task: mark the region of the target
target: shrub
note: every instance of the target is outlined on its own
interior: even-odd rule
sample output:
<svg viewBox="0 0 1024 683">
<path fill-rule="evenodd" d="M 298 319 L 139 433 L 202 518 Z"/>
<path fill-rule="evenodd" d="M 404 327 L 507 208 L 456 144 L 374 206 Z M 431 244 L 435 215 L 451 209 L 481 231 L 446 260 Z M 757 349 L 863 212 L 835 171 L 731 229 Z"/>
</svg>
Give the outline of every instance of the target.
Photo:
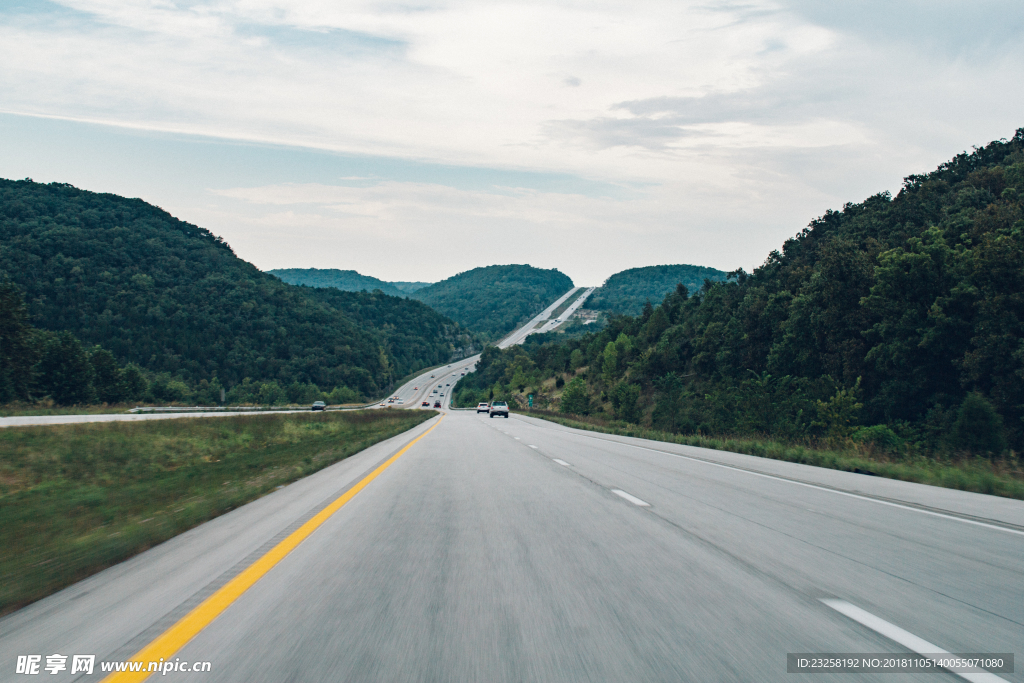
<svg viewBox="0 0 1024 683">
<path fill-rule="evenodd" d="M 979 453 L 1000 454 L 1006 447 L 1002 419 L 990 402 L 979 393 L 973 391 L 965 399 L 958 412 L 951 436 L 951 444 L 955 449 Z"/>
<path fill-rule="evenodd" d="M 902 443 L 901 439 L 895 432 L 885 425 L 877 425 L 868 427 L 862 427 L 855 430 L 852 435 L 853 441 L 862 444 L 871 446 L 879 450 L 890 452 L 897 452 Z"/>
</svg>

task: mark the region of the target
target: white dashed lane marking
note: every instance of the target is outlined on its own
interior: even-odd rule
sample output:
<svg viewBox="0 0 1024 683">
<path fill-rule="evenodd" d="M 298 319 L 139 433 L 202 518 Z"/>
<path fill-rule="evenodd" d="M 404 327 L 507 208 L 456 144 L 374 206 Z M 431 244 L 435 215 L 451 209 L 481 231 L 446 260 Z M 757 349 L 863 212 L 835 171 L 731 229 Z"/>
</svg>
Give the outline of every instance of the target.
<svg viewBox="0 0 1024 683">
<path fill-rule="evenodd" d="M 612 493 L 613 493 L 638 506 L 646 507 L 650 507 L 650 504 L 624 491 L 617 489 L 612 489 Z"/>
<path fill-rule="evenodd" d="M 956 656 L 943 649 L 908 632 L 901 628 L 843 600 L 835 599 L 821 599 L 823 603 L 853 620 L 918 654 L 925 658 L 938 661 L 946 657 L 952 658 Z M 988 672 L 974 672 L 952 671 L 957 675 L 973 683 L 1005 683 L 1005 679 Z"/>
</svg>

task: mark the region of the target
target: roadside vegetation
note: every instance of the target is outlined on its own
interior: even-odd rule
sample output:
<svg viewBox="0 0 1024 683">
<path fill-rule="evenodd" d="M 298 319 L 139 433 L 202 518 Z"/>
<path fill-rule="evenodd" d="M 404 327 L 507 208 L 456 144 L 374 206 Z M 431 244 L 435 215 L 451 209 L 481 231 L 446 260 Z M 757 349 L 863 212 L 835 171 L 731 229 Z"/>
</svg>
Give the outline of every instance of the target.
<svg viewBox="0 0 1024 683">
<path fill-rule="evenodd" d="M 87 346 L 69 332 L 51 332 L 33 326 L 21 291 L 11 283 L 0 281 L 0 416 L 18 414 L 64 414 L 72 412 L 100 412 L 125 409 L 141 404 L 182 405 L 262 405 L 307 404 L 318 400 L 337 405 L 357 402 L 364 396 L 346 385 L 324 390 L 312 382 L 267 380 L 255 381 L 248 377 L 227 389 L 217 377 L 191 382 L 179 375 L 147 370 L 134 363 L 123 364 L 109 351 L 98 345 Z"/>
<path fill-rule="evenodd" d="M 399 411 L 386 410 L 101 423 L 0 429 L 0 614 L 6 613 L 125 559 L 197 525 L 413 427 L 436 415 L 433 411 Z"/>
<path fill-rule="evenodd" d="M 969 471 L 1012 479 L 1019 475 L 1024 446 L 1024 250 L 1024 128 L 1011 141 L 998 141 L 955 158 L 928 175 L 909 176 L 897 198 L 884 193 L 818 218 L 751 274 L 736 270 L 727 281 L 707 281 L 693 294 L 682 282 L 656 306 L 645 305 L 638 316 L 613 316 L 603 330 L 575 338 L 506 349 L 485 348 L 476 372 L 459 382 L 453 394 L 459 406 L 497 399 L 525 407 L 525 396 L 534 393 L 534 407 L 695 439 L 766 444 L 760 451 L 783 452 L 790 447 L 834 455 L 820 458 L 821 465 L 843 458 L 864 458 L 884 465 L 875 473 L 900 472 L 909 463 L 931 463 L 936 472 L 959 468 L 972 482 L 967 488 L 1015 496 L 1013 486 L 990 487 Z M 951 481 L 947 475 L 913 475 L 930 484 Z"/>
<path fill-rule="evenodd" d="M 764 439 L 725 436 L 715 437 L 698 434 L 684 435 L 655 430 L 624 422 L 589 416 L 569 415 L 543 410 L 518 410 L 514 411 L 577 429 L 751 455 L 759 457 L 955 489 L 1024 500 L 1024 469 L 1019 459 L 1002 458 L 994 460 L 967 454 L 939 458 L 896 453 L 870 445 L 851 441 L 831 446 L 827 444 L 793 444 Z"/>
</svg>

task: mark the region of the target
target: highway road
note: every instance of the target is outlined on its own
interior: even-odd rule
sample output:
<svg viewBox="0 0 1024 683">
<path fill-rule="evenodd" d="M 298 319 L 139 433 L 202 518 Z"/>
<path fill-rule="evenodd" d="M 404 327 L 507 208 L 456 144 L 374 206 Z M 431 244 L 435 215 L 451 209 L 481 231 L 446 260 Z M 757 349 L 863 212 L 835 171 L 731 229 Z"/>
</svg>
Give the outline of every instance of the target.
<svg viewBox="0 0 1024 683">
<path fill-rule="evenodd" d="M 565 301 L 582 288 L 578 287 L 574 287 L 554 302 L 543 311 L 527 323 L 500 342 L 498 346 L 502 348 L 521 343 L 529 335 L 539 331 L 537 326 L 541 323 L 549 320 L 553 312 Z"/>
<path fill-rule="evenodd" d="M 453 363 L 424 372 L 396 389 L 390 396 L 374 407 L 379 408 L 420 408 L 425 400 L 431 409 L 436 401 L 443 406 L 449 406 L 451 399 L 451 390 L 465 373 L 472 372 L 479 358 L 478 354 Z M 498 348 L 505 348 L 522 343 L 530 334 L 553 329 L 554 321 L 548 322 L 554 311 L 575 293 L 583 289 L 587 290 L 566 310 L 562 317 L 564 321 L 596 288 L 574 287 L 556 300 L 532 319 L 497 343 Z M 538 327 L 542 323 L 546 324 L 542 327 Z"/>
<path fill-rule="evenodd" d="M 95 674 L 42 673 L 46 680 L 101 680 L 100 661 L 210 662 L 207 673 L 169 672 L 165 679 L 187 681 L 963 681 L 1024 681 L 1019 663 L 1015 673 L 787 674 L 787 653 L 1024 653 L 1024 502 L 684 446 L 578 431 L 515 413 L 509 420 L 445 409 L 432 420 L 0 619 L 0 681 L 32 680 L 15 673 L 18 655 L 95 654 Z M 459 364 L 444 369 L 446 385 Z"/>
<path fill-rule="evenodd" d="M 565 323 L 583 304 L 596 289 L 596 287 L 591 287 L 585 289 L 567 308 L 567 309 L 556 318 L 552 317 L 542 326 L 535 328 L 534 333 L 544 333 L 553 331 Z"/>
<path fill-rule="evenodd" d="M 161 652 L 166 660 L 211 662 L 210 672 L 167 674 L 177 681 L 785 681 L 787 653 L 910 653 L 885 633 L 887 623 L 948 652 L 1024 652 L 1024 503 L 682 446 L 582 432 L 519 415 L 499 420 L 465 411 L 445 411 L 444 416 L 256 501 L 0 620 L 0 680 L 19 680 L 13 669 L 17 654 L 95 654 L 98 661 L 127 659 L 183 621 L 196 632 Z M 189 617 L 189 612 L 251 566 L 331 501 L 335 501 L 409 442 L 425 434 L 247 588 L 223 599 L 222 612 Z M 822 600 L 842 600 L 877 620 L 855 621 Z M 889 674 L 836 674 L 807 680 L 892 680 Z M 961 680 L 951 674 L 906 674 L 897 680 Z M 1024 681 L 1020 673 L 1003 674 L 1001 680 Z"/>
</svg>

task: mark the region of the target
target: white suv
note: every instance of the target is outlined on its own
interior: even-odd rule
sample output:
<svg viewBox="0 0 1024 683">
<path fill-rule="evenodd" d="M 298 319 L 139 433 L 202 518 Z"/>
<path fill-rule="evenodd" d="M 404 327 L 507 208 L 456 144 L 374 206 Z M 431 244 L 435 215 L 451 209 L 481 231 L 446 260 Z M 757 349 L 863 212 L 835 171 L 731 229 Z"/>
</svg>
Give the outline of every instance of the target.
<svg viewBox="0 0 1024 683">
<path fill-rule="evenodd" d="M 507 403 L 503 402 L 492 402 L 489 409 L 489 417 L 493 419 L 496 415 L 505 417 L 506 419 L 509 417 L 509 413 Z"/>
<path fill-rule="evenodd" d="M 478 405 L 476 410 L 478 414 L 482 412 L 486 413 L 489 412 L 489 404 L 485 402 L 480 402 Z"/>
</svg>

